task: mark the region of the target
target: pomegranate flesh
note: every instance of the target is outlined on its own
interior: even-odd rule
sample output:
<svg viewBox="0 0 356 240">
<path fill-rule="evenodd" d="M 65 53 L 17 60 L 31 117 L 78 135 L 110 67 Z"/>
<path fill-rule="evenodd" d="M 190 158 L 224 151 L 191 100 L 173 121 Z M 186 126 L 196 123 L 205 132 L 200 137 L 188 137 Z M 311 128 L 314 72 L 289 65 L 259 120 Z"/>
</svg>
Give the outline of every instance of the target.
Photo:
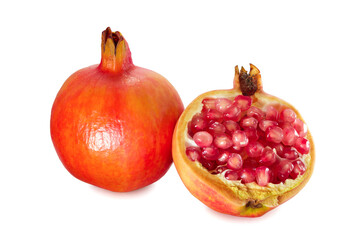
<svg viewBox="0 0 356 240">
<path fill-rule="evenodd" d="M 113 191 L 122 192 L 130 191 L 144 187 L 160 179 L 167 171 L 172 164 L 171 141 L 175 124 L 183 109 L 183 105 L 178 94 L 172 85 L 162 76 L 152 71 L 133 65 L 130 50 L 127 42 L 119 32 L 113 32 L 108 28 L 102 33 L 101 58 L 101 63 L 77 71 L 67 79 L 58 93 L 52 108 L 50 125 L 52 141 L 60 159 L 67 170 L 78 179 L 96 186 Z M 197 162 L 201 161 L 201 150 L 193 148 L 189 151 L 188 156 Z M 197 120 L 196 127 L 191 127 L 192 131 L 206 129 Z"/>
<path fill-rule="evenodd" d="M 180 118 L 176 126 L 173 142 L 174 163 L 183 181 L 192 194 L 208 206 L 220 212 L 234 215 L 251 217 L 260 216 L 291 198 L 304 186 L 311 176 L 314 164 L 314 147 L 311 135 L 298 111 L 291 105 L 280 99 L 263 92 L 259 70 L 252 63 L 249 74 L 243 67 L 240 72 L 236 66 L 234 89 L 208 92 L 198 97 L 189 105 Z M 195 127 L 198 117 L 200 122 L 199 129 Z M 195 151 L 193 156 L 190 149 L 194 147 Z M 210 148 L 210 154 L 203 154 Z M 208 160 L 209 168 L 205 167 Z"/>
</svg>

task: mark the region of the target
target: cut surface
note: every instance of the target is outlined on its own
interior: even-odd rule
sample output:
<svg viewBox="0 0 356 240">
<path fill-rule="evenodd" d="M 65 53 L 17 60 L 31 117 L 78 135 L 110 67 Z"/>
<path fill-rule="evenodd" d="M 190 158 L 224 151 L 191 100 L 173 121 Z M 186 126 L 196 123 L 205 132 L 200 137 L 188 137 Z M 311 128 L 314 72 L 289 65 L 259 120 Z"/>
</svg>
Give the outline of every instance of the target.
<svg viewBox="0 0 356 240">
<path fill-rule="evenodd" d="M 186 153 L 189 159 L 199 164 L 213 175 L 222 178 L 231 185 L 244 185 L 252 182 L 261 187 L 272 186 L 278 184 L 285 184 L 287 180 L 294 180 L 305 173 L 310 158 L 309 153 L 310 149 L 306 125 L 297 115 L 294 110 L 283 104 L 260 100 L 251 96 L 236 95 L 238 96 L 226 97 L 204 98 L 201 102 L 201 110 L 195 113 L 187 125 L 186 147 L 188 147 Z"/>
</svg>

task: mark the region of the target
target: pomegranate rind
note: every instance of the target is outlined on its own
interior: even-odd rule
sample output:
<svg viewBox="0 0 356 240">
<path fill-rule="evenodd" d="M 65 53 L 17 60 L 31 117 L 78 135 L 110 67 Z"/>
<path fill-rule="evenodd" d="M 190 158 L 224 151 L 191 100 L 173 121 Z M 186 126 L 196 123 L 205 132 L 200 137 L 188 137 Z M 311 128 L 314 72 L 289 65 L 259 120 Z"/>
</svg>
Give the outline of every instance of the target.
<svg viewBox="0 0 356 240">
<path fill-rule="evenodd" d="M 310 153 L 304 156 L 304 160 L 306 164 L 306 172 L 302 175 L 298 176 L 295 180 L 287 179 L 284 183 L 276 184 L 269 183 L 266 187 L 262 187 L 254 183 L 243 184 L 239 181 L 230 181 L 225 179 L 223 174 L 213 175 L 209 172 L 199 163 L 191 161 L 185 154 L 185 150 L 190 140 L 187 131 L 188 123 L 196 113 L 201 112 L 202 108 L 202 100 L 208 98 L 233 98 L 242 93 L 237 88 L 230 90 L 218 90 L 205 93 L 197 97 L 184 111 L 177 122 L 173 136 L 173 160 L 180 177 L 187 188 L 196 198 L 212 209 L 222 213 L 238 216 L 249 217 L 256 217 L 261 216 L 285 202 L 297 194 L 306 184 L 310 178 L 314 168 L 315 150 L 312 137 L 309 131 L 306 137 L 310 143 Z M 252 97 L 253 101 L 253 106 L 260 107 L 266 103 L 290 108 L 296 112 L 298 118 L 304 122 L 299 112 L 291 105 L 283 100 L 262 91 L 262 83 L 259 89 Z"/>
<path fill-rule="evenodd" d="M 160 179 L 168 170 L 172 164 L 171 140 L 176 122 L 184 108 L 178 94 L 171 84 L 162 76 L 152 71 L 137 66 L 130 69 L 130 78 L 112 73 L 103 74 L 101 69 L 96 65 L 78 71 L 68 78 L 59 92 L 52 107 L 51 118 L 51 135 L 53 143 L 58 155 L 64 166 L 73 176 L 87 183 L 115 192 L 128 192 L 144 187 Z"/>
</svg>

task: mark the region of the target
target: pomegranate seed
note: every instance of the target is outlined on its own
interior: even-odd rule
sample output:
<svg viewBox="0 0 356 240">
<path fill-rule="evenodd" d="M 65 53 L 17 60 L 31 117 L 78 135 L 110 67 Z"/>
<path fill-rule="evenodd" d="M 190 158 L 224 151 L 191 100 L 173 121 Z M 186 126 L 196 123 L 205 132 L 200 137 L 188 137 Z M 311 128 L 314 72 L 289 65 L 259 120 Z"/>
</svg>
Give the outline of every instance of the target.
<svg viewBox="0 0 356 240">
<path fill-rule="evenodd" d="M 201 153 L 203 158 L 207 160 L 216 160 L 218 158 L 219 154 L 219 149 L 216 147 L 212 145 L 212 146 L 202 148 L 202 153 Z"/>
<path fill-rule="evenodd" d="M 217 166 L 215 161 L 203 161 L 201 162 L 203 166 L 204 167 L 209 171 L 211 171 L 215 169 L 216 167 Z"/>
<path fill-rule="evenodd" d="M 238 121 L 240 119 L 241 115 L 240 116 L 241 110 L 234 104 L 232 105 L 225 111 L 224 116 L 225 119 L 230 120 Z"/>
<path fill-rule="evenodd" d="M 247 145 L 249 141 L 249 139 L 247 137 L 245 132 L 240 130 L 238 130 L 233 133 L 232 138 L 233 143 L 236 147 L 240 149 L 241 148 L 247 146 Z"/>
<path fill-rule="evenodd" d="M 235 99 L 234 101 L 239 109 L 241 109 L 241 111 L 245 111 L 245 110 L 249 109 L 252 103 L 252 99 L 248 96 L 238 95 Z"/>
<path fill-rule="evenodd" d="M 284 157 L 284 148 L 283 144 L 276 144 L 278 145 L 274 145 L 274 149 L 275 149 L 278 156 L 283 157 Z"/>
<path fill-rule="evenodd" d="M 258 120 L 259 121 L 264 118 L 265 113 L 260 109 L 256 107 L 253 106 L 248 109 L 246 114 L 248 117 L 252 117 Z"/>
<path fill-rule="evenodd" d="M 240 155 L 236 153 L 231 153 L 229 159 L 228 157 L 227 166 L 228 168 L 233 170 L 237 170 L 241 168 L 243 164 L 243 161 Z"/>
<path fill-rule="evenodd" d="M 290 174 L 290 176 L 292 179 L 296 179 L 298 176 L 299 175 L 303 175 L 305 173 L 306 169 L 305 164 L 300 160 L 295 160 L 297 161 L 293 161 L 292 163 L 294 166 L 293 170 Z"/>
<path fill-rule="evenodd" d="M 297 116 L 295 112 L 291 109 L 289 108 L 285 108 L 287 109 L 282 110 L 280 114 L 280 119 L 285 122 L 292 123 L 294 122 Z"/>
<path fill-rule="evenodd" d="M 278 118 L 278 113 L 277 109 L 272 106 L 267 106 L 266 109 L 266 118 L 267 120 L 271 120 L 276 121 Z"/>
<path fill-rule="evenodd" d="M 275 172 L 276 176 L 279 180 L 283 182 L 284 181 L 289 177 L 289 175 L 293 170 L 294 166 L 291 162 L 287 160 L 284 160 L 280 162 L 279 163 L 275 168 Z"/>
<path fill-rule="evenodd" d="M 271 142 L 276 143 L 280 143 L 282 141 L 283 137 L 283 131 L 280 127 L 274 126 L 270 127 L 266 130 L 266 139 Z"/>
<path fill-rule="evenodd" d="M 195 133 L 193 137 L 194 142 L 200 147 L 206 147 L 211 145 L 213 141 L 213 136 L 209 133 L 205 131 L 200 131 L 196 133 Z"/>
<path fill-rule="evenodd" d="M 289 160 L 294 160 L 298 158 L 299 156 L 299 154 L 294 148 L 290 147 L 284 147 L 283 152 L 281 157 L 285 158 Z"/>
<path fill-rule="evenodd" d="M 223 133 L 219 134 L 218 133 L 215 137 L 214 142 L 215 146 L 216 146 L 221 149 L 225 149 L 230 148 L 233 144 L 233 142 L 229 136 Z"/>
<path fill-rule="evenodd" d="M 254 128 L 250 128 L 252 127 L 244 129 L 244 131 L 250 142 L 251 141 L 257 141 L 259 138 L 259 136 L 256 129 Z"/>
<path fill-rule="evenodd" d="M 235 131 L 240 129 L 240 128 L 237 122 L 230 120 L 226 120 L 228 121 L 224 121 L 223 123 L 227 131 L 231 133 L 235 132 Z"/>
<path fill-rule="evenodd" d="M 213 109 L 209 109 L 206 114 L 206 118 L 209 120 L 221 121 L 223 118 L 223 114 L 217 110 Z"/>
<path fill-rule="evenodd" d="M 262 144 L 261 143 L 256 141 L 257 142 L 251 142 L 247 145 L 245 149 L 248 156 L 253 158 L 260 157 L 264 148 Z"/>
<path fill-rule="evenodd" d="M 203 117 L 203 114 L 196 114 L 192 119 L 190 123 L 189 130 L 191 136 L 193 136 L 196 132 L 205 130 L 206 129 L 208 125 L 208 121 Z"/>
<path fill-rule="evenodd" d="M 238 180 L 239 174 L 237 172 L 233 171 L 227 171 L 225 174 L 225 178 L 228 180 L 235 181 L 233 180 Z"/>
<path fill-rule="evenodd" d="M 231 106 L 232 102 L 231 100 L 224 98 L 218 98 L 217 100 L 216 98 L 215 105 L 215 109 L 219 111 L 220 112 L 225 113 L 227 109 Z"/>
<path fill-rule="evenodd" d="M 222 165 L 226 164 L 228 159 L 230 156 L 230 152 L 228 151 L 223 151 L 222 153 L 221 151 L 216 161 L 218 165 Z"/>
<path fill-rule="evenodd" d="M 249 183 L 254 181 L 255 179 L 255 173 L 252 169 L 248 168 L 243 168 L 239 173 L 238 179 L 240 179 L 242 183 Z"/>
<path fill-rule="evenodd" d="M 210 134 L 214 135 L 221 133 L 224 133 L 226 129 L 224 125 L 218 122 L 213 122 L 209 125 L 208 129 L 209 133 L 212 133 Z"/>
<path fill-rule="evenodd" d="M 283 129 L 283 136 L 282 143 L 285 145 L 290 146 L 294 145 L 298 137 L 298 134 L 296 130 L 292 127 L 288 126 Z"/>
<path fill-rule="evenodd" d="M 256 181 L 258 185 L 263 186 L 267 186 L 270 181 L 271 176 L 270 175 L 270 169 L 268 167 L 262 166 L 257 168 L 256 167 L 255 173 L 256 177 Z"/>
<path fill-rule="evenodd" d="M 300 137 L 296 139 L 296 141 L 294 146 L 299 153 L 304 154 L 308 154 L 310 150 L 310 144 L 308 140 L 304 138 Z"/>
<path fill-rule="evenodd" d="M 245 129 L 246 128 L 251 127 L 256 129 L 258 124 L 258 120 L 252 117 L 244 117 L 240 122 L 240 126 Z"/>
<path fill-rule="evenodd" d="M 203 110 L 216 109 L 216 99 L 205 99 L 202 101 L 203 105 Z"/>
<path fill-rule="evenodd" d="M 259 123 L 259 127 L 264 133 L 268 127 L 274 126 L 278 126 L 278 123 L 276 121 L 268 120 L 261 120 Z"/>
<path fill-rule="evenodd" d="M 307 133 L 307 126 L 302 120 L 298 119 L 296 119 L 293 123 L 292 125 L 295 129 L 297 132 L 300 138 L 301 137 L 305 137 Z"/>
<path fill-rule="evenodd" d="M 191 146 L 186 148 L 186 154 L 191 161 L 200 161 L 201 159 L 201 151 L 199 147 L 198 147 Z"/>
<path fill-rule="evenodd" d="M 263 149 L 261 158 L 259 159 L 259 163 L 264 166 L 269 166 L 273 165 L 276 161 L 276 155 L 274 151 L 271 148 L 267 147 Z"/>
<path fill-rule="evenodd" d="M 248 158 L 244 160 L 243 163 L 243 167 L 245 168 L 249 168 L 254 169 L 258 167 L 259 165 L 259 164 L 257 160 L 253 158 Z"/>
</svg>

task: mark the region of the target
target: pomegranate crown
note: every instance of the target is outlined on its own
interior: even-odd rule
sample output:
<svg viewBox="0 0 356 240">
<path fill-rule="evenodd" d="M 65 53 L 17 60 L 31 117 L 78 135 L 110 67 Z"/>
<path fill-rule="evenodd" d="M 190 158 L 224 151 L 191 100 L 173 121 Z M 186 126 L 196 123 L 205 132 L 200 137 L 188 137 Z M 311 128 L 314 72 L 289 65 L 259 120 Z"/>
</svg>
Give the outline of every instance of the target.
<svg viewBox="0 0 356 240">
<path fill-rule="evenodd" d="M 133 65 L 132 61 L 131 54 L 128 44 L 122 35 L 119 31 L 112 32 L 110 27 L 108 27 L 102 32 L 101 55 L 101 59 L 100 68 L 105 71 L 114 72 L 121 72 L 126 70 Z"/>
<path fill-rule="evenodd" d="M 242 66 L 240 71 L 238 66 L 235 67 L 235 69 L 234 88 L 237 89 L 241 90 L 242 94 L 246 96 L 251 96 L 255 94 L 255 92 L 263 90 L 262 89 L 261 75 L 258 68 L 252 64 L 250 64 L 250 72 L 248 73 Z"/>
</svg>

